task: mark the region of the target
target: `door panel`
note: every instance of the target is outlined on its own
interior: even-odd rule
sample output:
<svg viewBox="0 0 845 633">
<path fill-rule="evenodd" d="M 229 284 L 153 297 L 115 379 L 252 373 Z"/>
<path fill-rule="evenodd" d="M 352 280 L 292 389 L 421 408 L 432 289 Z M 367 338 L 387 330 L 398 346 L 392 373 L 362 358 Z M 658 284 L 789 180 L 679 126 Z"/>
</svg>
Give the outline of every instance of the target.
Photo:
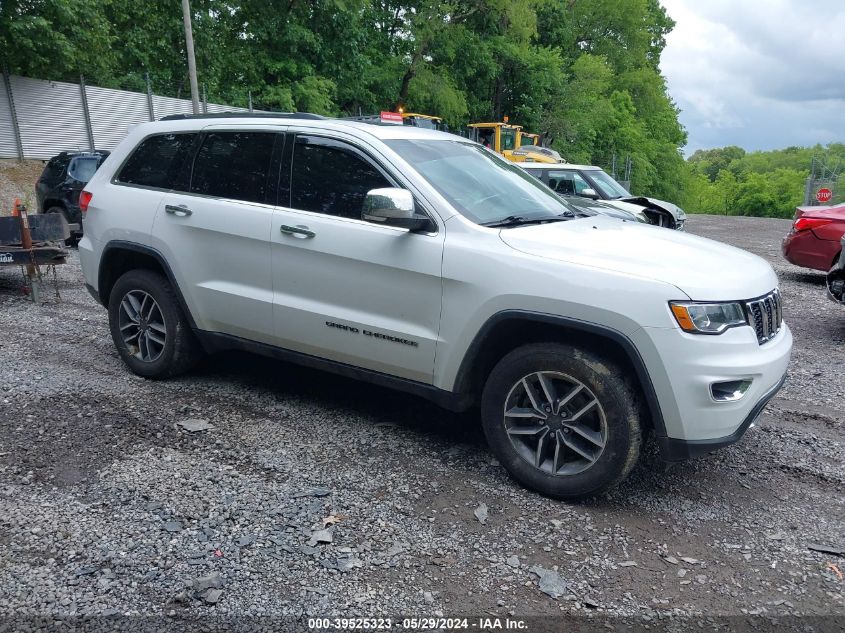
<svg viewBox="0 0 845 633">
<path fill-rule="evenodd" d="M 431 382 L 440 315 L 443 235 L 412 234 L 404 230 L 377 226 L 361 221 L 339 218 L 280 207 L 274 216 L 272 231 L 275 333 L 282 347 L 427 383 Z M 281 225 L 304 227 L 315 235 L 308 237 L 281 232 Z"/>
<path fill-rule="evenodd" d="M 291 178 L 280 187 L 281 199 L 292 201 L 276 210 L 271 231 L 275 334 L 282 347 L 431 384 L 442 294 L 441 273 L 444 229 L 435 234 L 415 234 L 402 229 L 372 224 L 361 220 L 361 209 L 367 190 L 398 184 L 367 153 L 345 141 L 316 136 L 297 135 L 293 144 L 289 138 L 282 172 Z"/>
<path fill-rule="evenodd" d="M 272 287 L 269 238 L 273 212 L 272 205 L 236 202 L 176 193 L 166 193 L 160 206 L 153 227 L 153 238 L 171 266 L 184 297 L 199 328 L 207 331 L 224 333 L 264 342 L 272 342 Z M 190 215 L 167 211 L 180 208 L 190 211 Z"/>
<path fill-rule="evenodd" d="M 154 242 L 172 264 L 174 274 L 198 327 L 206 331 L 219 332 L 267 343 L 273 342 L 273 304 L 270 237 L 278 169 L 278 148 L 284 139 L 284 135 L 268 131 L 243 131 L 212 128 L 203 135 L 192 163 L 188 192 L 168 192 L 164 196 L 153 227 Z"/>
</svg>

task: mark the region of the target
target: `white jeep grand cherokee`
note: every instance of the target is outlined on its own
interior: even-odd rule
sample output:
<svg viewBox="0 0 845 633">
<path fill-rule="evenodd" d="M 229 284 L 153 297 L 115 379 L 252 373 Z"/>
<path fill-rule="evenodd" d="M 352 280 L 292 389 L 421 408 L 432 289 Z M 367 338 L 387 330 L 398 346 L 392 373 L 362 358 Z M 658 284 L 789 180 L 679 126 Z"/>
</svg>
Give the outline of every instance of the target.
<svg viewBox="0 0 845 633">
<path fill-rule="evenodd" d="M 479 405 L 485 434 L 496 457 L 518 482 L 548 495 L 568 499 L 596 494 L 620 482 L 635 464 L 644 434 L 653 433 L 667 460 L 691 457 L 737 441 L 784 382 L 793 337 L 782 319 L 777 277 L 769 265 L 752 254 L 702 238 L 602 216 L 582 217 L 536 178 L 479 146 L 453 135 L 406 126 L 378 126 L 306 115 L 176 117 L 136 127 L 98 170 L 81 197 L 86 232 L 78 248 L 88 289 L 108 309 L 111 333 L 119 353 L 133 372 L 153 379 L 184 373 L 201 354 L 237 347 L 401 389 L 458 411 Z"/>
</svg>

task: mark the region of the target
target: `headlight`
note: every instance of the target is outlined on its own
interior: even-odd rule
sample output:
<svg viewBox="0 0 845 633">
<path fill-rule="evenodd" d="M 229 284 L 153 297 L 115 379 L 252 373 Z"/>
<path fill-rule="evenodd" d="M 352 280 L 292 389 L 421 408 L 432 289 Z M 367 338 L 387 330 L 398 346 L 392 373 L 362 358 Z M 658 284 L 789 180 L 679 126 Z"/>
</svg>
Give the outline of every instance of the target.
<svg viewBox="0 0 845 633">
<path fill-rule="evenodd" d="M 680 327 L 686 332 L 708 334 L 719 334 L 729 328 L 748 324 L 742 305 L 738 302 L 718 303 L 671 302 L 670 307 Z"/>
</svg>

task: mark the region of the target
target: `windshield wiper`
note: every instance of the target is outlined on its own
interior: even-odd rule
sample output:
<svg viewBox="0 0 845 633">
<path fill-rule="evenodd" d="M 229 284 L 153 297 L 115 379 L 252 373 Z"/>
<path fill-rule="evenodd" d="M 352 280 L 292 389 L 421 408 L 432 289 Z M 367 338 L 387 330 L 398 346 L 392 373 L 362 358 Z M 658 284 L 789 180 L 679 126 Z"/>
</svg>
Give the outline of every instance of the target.
<svg viewBox="0 0 845 633">
<path fill-rule="evenodd" d="M 534 224 L 539 224 L 551 222 L 563 221 L 573 218 L 574 214 L 570 212 L 566 212 L 558 216 L 553 216 L 537 218 L 527 218 L 520 216 L 511 215 L 504 218 L 492 221 L 481 223 L 481 226 L 490 227 L 513 227 Z"/>
</svg>

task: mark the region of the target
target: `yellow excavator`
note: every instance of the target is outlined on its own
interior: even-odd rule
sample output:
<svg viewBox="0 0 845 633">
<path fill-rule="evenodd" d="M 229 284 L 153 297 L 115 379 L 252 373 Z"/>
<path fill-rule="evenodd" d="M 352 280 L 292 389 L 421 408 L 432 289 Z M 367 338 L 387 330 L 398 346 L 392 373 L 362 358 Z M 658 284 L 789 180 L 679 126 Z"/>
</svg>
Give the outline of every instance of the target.
<svg viewBox="0 0 845 633">
<path fill-rule="evenodd" d="M 507 157 L 511 153 L 518 147 L 517 138 L 523 128 L 521 126 L 509 124 L 506 120 L 502 122 L 472 123 L 468 125 L 470 139 L 479 143 L 490 149 Z"/>
<path fill-rule="evenodd" d="M 541 138 L 540 134 L 531 133 L 525 132 L 520 132 L 518 139 L 518 143 L 519 147 L 528 146 L 541 146 Z"/>
<path fill-rule="evenodd" d="M 514 162 L 558 163 L 564 162 L 558 152 L 541 146 L 541 138 L 539 134 L 524 132 L 522 126 L 510 124 L 505 116 L 505 121 L 501 122 L 472 123 L 467 126 L 470 131 L 470 139 L 478 142 Z"/>
<path fill-rule="evenodd" d="M 443 123 L 441 118 L 435 116 L 417 113 L 405 112 L 400 107 L 399 112 L 402 116 L 403 124 L 427 129 L 431 129 L 443 131 L 448 131 L 448 128 Z"/>
</svg>

